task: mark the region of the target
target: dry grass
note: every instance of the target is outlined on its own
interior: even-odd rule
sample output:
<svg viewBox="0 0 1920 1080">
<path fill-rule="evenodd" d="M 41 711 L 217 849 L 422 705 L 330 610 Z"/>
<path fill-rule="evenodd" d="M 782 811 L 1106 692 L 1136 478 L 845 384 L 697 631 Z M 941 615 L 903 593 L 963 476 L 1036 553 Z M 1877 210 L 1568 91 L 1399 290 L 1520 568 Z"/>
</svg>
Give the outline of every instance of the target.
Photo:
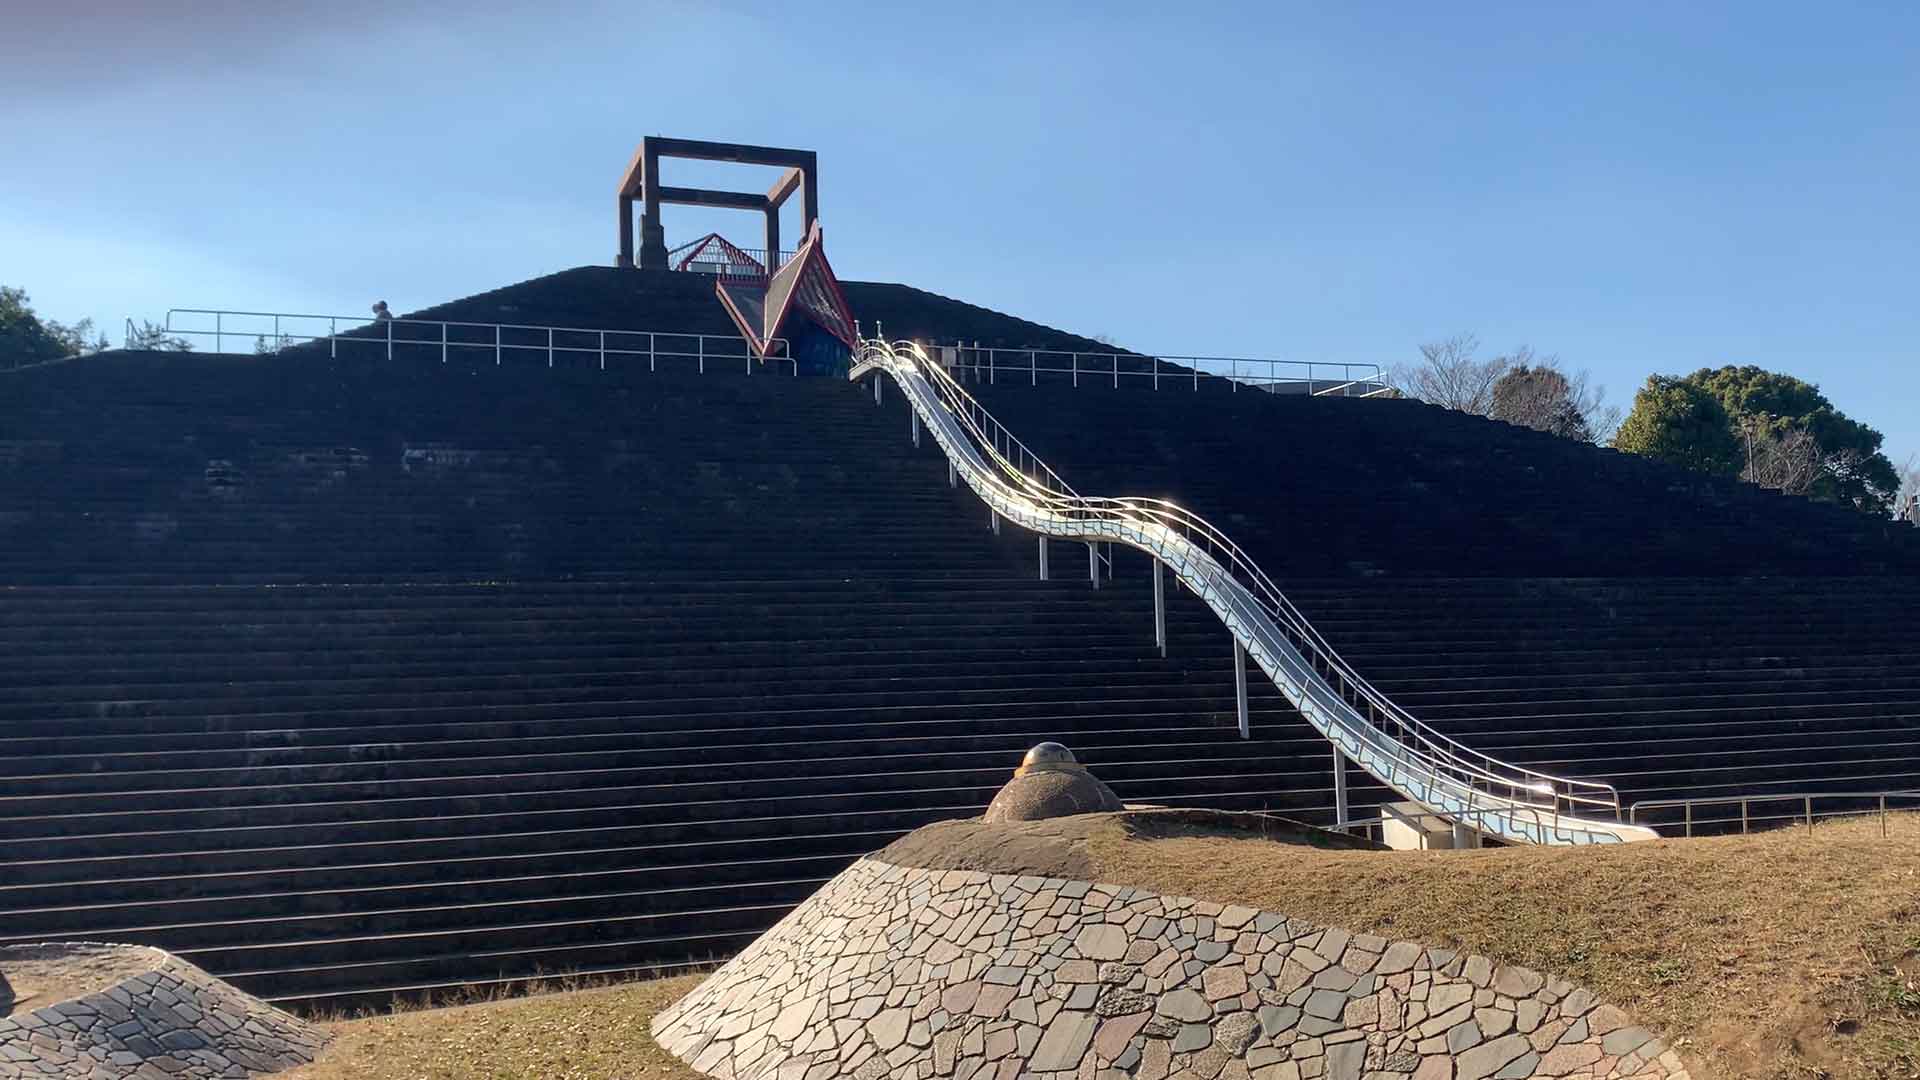
<svg viewBox="0 0 1920 1080">
<path fill-rule="evenodd" d="M 1812 835 L 1795 828 L 1749 837 L 1662 841 L 1593 849 L 1506 848 L 1471 852 L 1342 852 L 1206 835 L 1143 840 L 1115 824 L 1089 834 L 1083 845 L 1097 879 L 1221 901 L 1236 901 L 1326 924 L 1474 951 L 1583 982 L 1673 1038 L 1713 1077 L 1920 1077 L 1920 859 L 1920 819 L 1901 816 L 1883 841 L 1878 820 L 1821 825 Z"/>
<path fill-rule="evenodd" d="M 648 1031 L 653 1016 L 688 992 L 705 976 L 696 974 L 592 989 L 532 995 L 457 1007 L 407 1011 L 328 1023 L 335 1039 L 315 1064 L 278 1075 L 288 1080 L 702 1080 L 699 1075 L 657 1046 Z"/>
<path fill-rule="evenodd" d="M 1465 949 L 1569 977 L 1620 1003 L 1676 1042 L 1699 1077 L 1920 1078 L 1920 817 L 1898 817 L 1885 841 L 1875 820 L 1744 837 L 1669 841 L 1580 850 L 1531 848 L 1426 853 L 1323 850 L 1209 828 L 1143 831 L 1114 818 L 1090 816 L 1013 829 L 953 821 L 921 831 L 885 853 L 894 862 L 1012 872 L 1061 873 L 1225 902 L 1241 902 L 1320 923 Z M 333 1023 L 337 1041 L 316 1065 L 285 1074 L 291 1080 L 568 1080 L 697 1077 L 654 1044 L 646 1031 L 653 1015 L 692 988 L 699 975 Z"/>
</svg>

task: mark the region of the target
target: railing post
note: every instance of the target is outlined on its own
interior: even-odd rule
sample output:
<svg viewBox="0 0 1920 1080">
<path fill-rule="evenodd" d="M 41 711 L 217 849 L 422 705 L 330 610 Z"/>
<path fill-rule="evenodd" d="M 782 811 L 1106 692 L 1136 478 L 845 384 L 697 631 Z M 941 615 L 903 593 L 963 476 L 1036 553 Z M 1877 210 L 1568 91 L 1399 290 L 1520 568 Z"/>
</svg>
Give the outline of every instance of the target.
<svg viewBox="0 0 1920 1080">
<path fill-rule="evenodd" d="M 913 446 L 916 448 L 920 448 L 920 428 L 917 411 L 909 408 L 910 424 L 910 433 Z"/>
<path fill-rule="evenodd" d="M 274 317 L 274 336 L 273 341 L 275 354 L 280 351 L 282 339 L 281 326 L 281 316 L 277 313 Z"/>
<path fill-rule="evenodd" d="M 1880 821 L 1882 828 L 1882 836 L 1885 840 L 1888 836 L 1887 795 L 1883 792 L 1879 797 L 1879 805 Z"/>
<path fill-rule="evenodd" d="M 697 335 L 698 373 L 704 375 L 704 345 L 705 335 Z M 876 394 L 877 392 L 877 379 L 876 381 Z"/>
<path fill-rule="evenodd" d="M 441 328 L 442 362 L 444 366 L 448 361 L 448 324 L 444 322 L 440 324 Z"/>
<path fill-rule="evenodd" d="M 1241 738 L 1250 739 L 1250 722 L 1245 657 L 1244 648 L 1236 634 L 1233 640 L 1233 655 L 1238 728 Z"/>
<path fill-rule="evenodd" d="M 1077 352 L 1073 354 L 1072 365 L 1072 385 L 1077 388 L 1078 384 L 1078 358 L 1079 354 Z"/>
<path fill-rule="evenodd" d="M 1152 358 L 1152 389 L 1158 390 L 1158 364 L 1159 358 L 1156 356 Z"/>
<path fill-rule="evenodd" d="M 223 342 L 223 315 L 216 311 L 216 354 L 224 353 Z"/>
<path fill-rule="evenodd" d="M 1100 589 L 1100 578 L 1097 546 L 1093 542 L 1087 543 L 1090 579 L 1094 589 Z"/>
<path fill-rule="evenodd" d="M 957 487 L 957 471 L 956 467 L 950 458 L 947 463 L 947 469 L 950 487 Z"/>
<path fill-rule="evenodd" d="M 503 362 L 502 337 L 502 329 L 499 324 L 495 324 L 493 328 L 495 341 L 494 341 L 496 356 L 496 367 L 501 366 Z"/>
<path fill-rule="evenodd" d="M 1030 385 L 1037 386 L 1037 351 L 1030 349 Z"/>
<path fill-rule="evenodd" d="M 1462 822 L 1454 821 L 1451 827 L 1453 845 L 1456 851 L 1473 847 L 1476 834 L 1475 826 Z"/>
<path fill-rule="evenodd" d="M 990 509 L 990 527 L 994 535 L 999 535 L 1000 531 L 1000 517 L 996 511 Z"/>
<path fill-rule="evenodd" d="M 549 365 L 550 370 L 555 366 L 554 343 L 554 330 L 550 326 L 547 330 L 547 346 Z"/>
<path fill-rule="evenodd" d="M 1746 835 L 1749 831 L 1749 801 L 1743 798 L 1740 803 L 1741 813 L 1742 835 Z"/>
<path fill-rule="evenodd" d="M 1153 559 L 1152 590 L 1153 594 L 1155 642 L 1162 657 L 1166 657 L 1168 649 L 1163 568 L 1160 558 L 1156 555 Z"/>
<path fill-rule="evenodd" d="M 1119 354 L 1112 354 L 1112 366 L 1113 370 L 1112 374 L 1113 386 L 1116 390 L 1119 386 L 1118 377 L 1118 364 Z"/>
<path fill-rule="evenodd" d="M 1687 801 L 1684 805 L 1684 835 L 1689 838 L 1693 835 L 1693 805 L 1692 801 Z"/>
<path fill-rule="evenodd" d="M 1810 836 L 1813 831 L 1812 797 L 1810 794 L 1805 797 L 1805 814 L 1807 826 Z"/>
<path fill-rule="evenodd" d="M 882 400 L 881 379 L 878 373 L 876 373 L 873 380 L 873 395 L 876 406 L 880 405 Z"/>
<path fill-rule="evenodd" d="M 393 358 L 393 320 L 389 318 L 385 320 L 386 332 L 386 359 L 390 362 Z"/>
<path fill-rule="evenodd" d="M 1048 539 L 1045 534 L 1041 534 L 1038 538 L 1039 572 L 1039 579 L 1043 581 L 1049 580 L 1049 548 Z"/>
<path fill-rule="evenodd" d="M 330 359 L 337 359 L 337 320 L 329 318 L 330 328 L 329 339 L 330 351 Z"/>
<path fill-rule="evenodd" d="M 989 348 L 988 355 L 989 385 L 994 384 L 997 374 L 995 350 Z M 976 350 L 979 344 L 976 341 Z"/>
<path fill-rule="evenodd" d="M 657 370 L 657 359 L 656 336 L 654 332 L 648 332 L 649 344 L 649 369 L 650 373 Z"/>
<path fill-rule="evenodd" d="M 604 329 L 599 332 L 599 368 L 603 373 L 606 369 L 606 332 Z"/>
<path fill-rule="evenodd" d="M 1346 759 L 1339 747 L 1335 746 L 1333 750 L 1333 770 L 1335 813 L 1334 830 L 1346 832 L 1351 818 L 1349 800 Z"/>
</svg>

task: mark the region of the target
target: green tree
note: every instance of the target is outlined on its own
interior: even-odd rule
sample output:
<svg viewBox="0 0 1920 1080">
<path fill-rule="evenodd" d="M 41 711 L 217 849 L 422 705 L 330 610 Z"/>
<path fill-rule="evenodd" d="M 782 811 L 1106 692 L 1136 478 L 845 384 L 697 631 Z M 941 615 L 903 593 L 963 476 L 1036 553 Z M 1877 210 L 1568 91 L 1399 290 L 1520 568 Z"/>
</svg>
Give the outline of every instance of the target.
<svg viewBox="0 0 1920 1080">
<path fill-rule="evenodd" d="M 22 289 L 0 286 L 0 369 L 17 367 L 75 356 L 105 348 L 107 341 L 95 334 L 91 320 L 84 320 L 71 326 L 40 318 L 30 305 L 28 296 Z"/>
<path fill-rule="evenodd" d="M 1817 387 L 1798 378 L 1748 365 L 1713 369 L 1700 369 L 1684 380 L 1713 395 L 1727 411 L 1744 445 L 1753 445 L 1758 453 L 1800 435 L 1811 438 L 1817 465 L 1803 490 L 1809 497 L 1852 505 L 1876 513 L 1887 513 L 1901 481 L 1898 472 L 1882 451 L 1883 434 L 1839 412 Z"/>
<path fill-rule="evenodd" d="M 1742 463 L 1741 450 L 1726 409 L 1715 395 L 1682 377 L 1654 375 L 1636 395 L 1631 411 L 1617 432 L 1613 445 L 1618 449 L 1664 461 L 1701 472 L 1730 477 L 1738 474 Z"/>
<path fill-rule="evenodd" d="M 194 345 L 182 337 L 170 335 L 165 327 L 143 319 L 139 326 L 130 329 L 126 347 L 131 350 L 142 351 L 164 351 L 189 352 L 194 350 Z"/>
<path fill-rule="evenodd" d="M 1490 413 L 1491 418 L 1580 441 L 1598 443 L 1607 438 L 1620 423 L 1619 409 L 1604 404 L 1604 390 L 1590 386 L 1586 371 L 1569 376 L 1554 357 L 1537 358 L 1524 345 L 1513 357 L 1505 358 L 1511 365 L 1492 386 Z"/>
</svg>

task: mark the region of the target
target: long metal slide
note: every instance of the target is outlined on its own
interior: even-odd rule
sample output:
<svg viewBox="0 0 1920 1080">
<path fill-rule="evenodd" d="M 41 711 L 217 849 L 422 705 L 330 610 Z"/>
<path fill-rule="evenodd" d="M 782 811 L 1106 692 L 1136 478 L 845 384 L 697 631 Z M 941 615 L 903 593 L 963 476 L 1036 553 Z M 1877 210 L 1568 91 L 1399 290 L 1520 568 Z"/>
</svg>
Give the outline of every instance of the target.
<svg viewBox="0 0 1920 1080">
<path fill-rule="evenodd" d="M 1556 776 L 1493 758 L 1442 734 L 1401 709 L 1350 667 L 1251 559 L 1222 532 L 1197 515 L 1162 499 L 1083 497 L 1022 444 L 916 343 L 865 340 L 848 377 L 855 381 L 883 373 L 898 384 L 915 416 L 946 455 L 955 479 L 964 481 L 1002 519 L 1043 536 L 1086 543 L 1097 559 L 1098 545 L 1117 543 L 1146 553 L 1209 606 L 1251 660 L 1337 751 L 1381 783 L 1435 815 L 1501 841 L 1562 845 L 1623 842 L 1657 836 L 1651 829 L 1621 822 L 1618 792 L 1609 784 Z"/>
</svg>

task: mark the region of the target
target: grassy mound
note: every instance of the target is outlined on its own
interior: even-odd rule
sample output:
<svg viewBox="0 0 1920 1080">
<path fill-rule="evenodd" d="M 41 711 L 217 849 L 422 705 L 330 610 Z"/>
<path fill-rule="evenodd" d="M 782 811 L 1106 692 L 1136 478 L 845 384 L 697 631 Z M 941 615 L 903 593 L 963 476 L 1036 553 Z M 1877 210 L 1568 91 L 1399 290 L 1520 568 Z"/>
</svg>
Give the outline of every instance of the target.
<svg viewBox="0 0 1920 1080">
<path fill-rule="evenodd" d="M 919 830 L 879 855 L 902 865 L 1053 875 L 1135 885 L 1164 893 L 1243 903 L 1329 925 L 1467 950 L 1572 978 L 1631 1010 L 1675 1043 L 1699 1077 L 1920 1077 L 1920 817 L 1895 817 L 1885 839 L 1877 819 L 1743 837 L 1666 841 L 1596 849 L 1507 848 L 1472 852 L 1379 852 L 1328 846 L 1281 824 L 1150 815 L 1098 815 L 1013 826 L 951 821 Z M 651 982 L 337 1022 L 335 1043 L 314 1066 L 284 1074 L 291 1080 L 506 1078 L 691 1080 L 698 1075 L 659 1049 L 647 1034 L 651 1017 L 696 985 L 699 975 Z"/>
<path fill-rule="evenodd" d="M 1605 848 L 1505 848 L 1466 852 L 1383 852 L 1330 850 L 1254 828 L 1138 815 L 1092 815 L 1012 827 L 957 821 L 928 826 L 879 854 L 904 865 L 1071 876 L 1271 910 L 1327 925 L 1466 950 L 1571 978 L 1630 1010 L 1674 1043 L 1701 1077 L 1909 1077 L 1920 1075 L 1920 816 L 1895 816 L 1884 839 L 1878 818 L 1736 837 L 1657 841 Z"/>
<path fill-rule="evenodd" d="M 428 1009 L 341 1021 L 328 1025 L 335 1039 L 316 1063 L 277 1075 L 285 1080 L 704 1080 L 698 1074 L 657 1046 L 648 1033 L 652 1017 L 696 986 L 704 975 L 688 975 L 609 987 L 521 997 L 448 1008 Z"/>
</svg>

